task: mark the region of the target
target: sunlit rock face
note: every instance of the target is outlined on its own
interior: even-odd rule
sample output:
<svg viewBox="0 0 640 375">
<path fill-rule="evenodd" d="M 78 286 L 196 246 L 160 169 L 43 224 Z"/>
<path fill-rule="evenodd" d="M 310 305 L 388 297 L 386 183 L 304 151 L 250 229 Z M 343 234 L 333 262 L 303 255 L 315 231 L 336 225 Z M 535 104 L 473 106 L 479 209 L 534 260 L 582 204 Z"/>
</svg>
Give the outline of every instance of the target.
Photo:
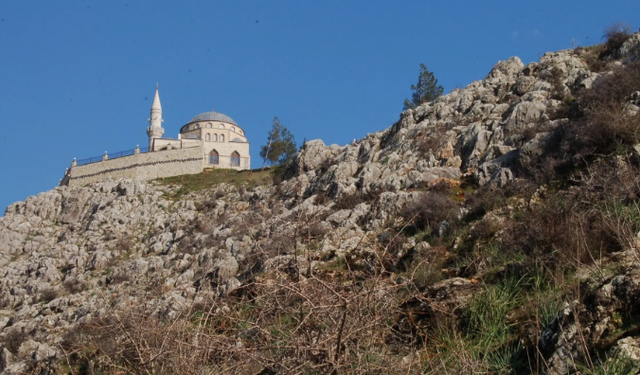
<svg viewBox="0 0 640 375">
<path fill-rule="evenodd" d="M 536 162 L 554 143 L 554 131 L 569 120 L 553 113 L 566 99 L 580 90 L 589 90 L 611 72 L 592 72 L 576 51 L 546 53 L 538 62 L 525 65 L 516 57 L 498 63 L 485 78 L 399 115 L 399 120 L 386 130 L 369 134 L 345 146 L 326 145 L 320 140 L 308 141 L 284 171 L 283 181 L 274 186 L 269 179 L 243 184 L 222 180 L 198 190 L 159 182 L 109 178 L 80 186 L 62 186 L 9 206 L 0 221 L 0 368 L 8 373 L 25 372 L 30 365 L 64 360 L 61 343 L 66 333 L 88 321 L 139 308 L 148 316 L 171 320 L 180 318 L 185 311 L 258 293 L 247 286 L 274 287 L 282 274 L 297 282 L 313 279 L 313 274 L 322 274 L 342 288 L 345 284 L 334 268 L 348 268 L 345 274 L 361 283 L 371 278 L 400 287 L 408 277 L 405 265 L 424 255 L 425 262 L 450 255 L 465 238 L 455 239 L 450 249 L 424 240 L 425 232 L 402 237 L 421 211 L 411 211 L 418 201 L 427 209 L 438 208 L 437 220 L 423 223 L 428 235 L 443 238 L 451 234 L 451 222 L 467 214 L 460 182 L 477 187 L 504 188 L 522 175 L 521 169 Z M 640 267 L 635 246 L 612 257 L 620 272 L 606 277 L 583 276 L 590 284 L 586 300 L 568 304 L 554 322 L 542 329 L 539 347 L 549 364 L 542 372 L 561 375 L 573 371 L 571 358 L 582 358 L 582 336 L 599 346 L 638 359 L 638 334 L 631 330 L 612 342 L 608 333 L 625 326 L 615 320 L 622 306 L 637 314 L 640 295 Z M 414 311 L 420 311 L 425 328 L 446 308 L 456 319 L 482 289 L 483 264 L 479 260 L 472 271 L 443 270 L 444 280 L 436 280 L 400 304 L 395 330 L 401 331 Z M 212 146 L 223 156 L 220 134 L 225 134 L 224 142 L 233 142 L 231 131 L 245 143 L 244 133 L 230 118 L 208 114 L 197 116 L 182 129 L 181 135 L 199 134 L 208 154 Z M 512 201 L 503 210 L 484 214 L 496 223 L 498 235 L 515 211 L 538 205 L 546 190 L 540 188 L 529 202 Z M 640 40 L 636 34 L 620 48 L 619 55 L 634 61 Z M 444 187 L 456 189 L 456 205 L 425 193 Z M 629 114 L 638 110 L 640 95 L 635 94 L 627 100 Z M 249 338 L 237 337 L 233 347 L 249 346 Z M 399 363 L 410 363 L 420 357 L 407 352 Z M 477 233 L 477 223 L 471 222 L 467 233 Z M 222 314 L 229 310 L 226 305 L 211 313 Z M 511 271 L 506 266 L 494 273 Z"/>
</svg>

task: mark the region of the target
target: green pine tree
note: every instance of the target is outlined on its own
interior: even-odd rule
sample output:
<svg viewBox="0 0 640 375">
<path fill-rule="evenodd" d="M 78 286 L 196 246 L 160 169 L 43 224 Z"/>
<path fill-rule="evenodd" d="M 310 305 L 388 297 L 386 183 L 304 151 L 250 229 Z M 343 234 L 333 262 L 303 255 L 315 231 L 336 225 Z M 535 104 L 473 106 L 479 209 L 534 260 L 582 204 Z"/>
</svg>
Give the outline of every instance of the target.
<svg viewBox="0 0 640 375">
<path fill-rule="evenodd" d="M 420 66 L 420 73 L 417 85 L 412 85 L 410 90 L 413 90 L 412 98 L 411 100 L 407 99 L 404 102 L 404 106 L 403 110 L 412 109 L 424 103 L 429 102 L 434 100 L 443 94 L 443 88 L 438 82 L 433 73 L 429 71 L 425 65 L 421 63 Z"/>
<path fill-rule="evenodd" d="M 262 168 L 268 163 L 271 165 L 280 165 L 285 164 L 292 159 L 297 154 L 297 149 L 294 137 L 287 128 L 282 125 L 277 117 L 274 117 L 272 127 L 268 134 L 268 143 L 261 146 L 260 157 L 264 158 Z"/>
</svg>

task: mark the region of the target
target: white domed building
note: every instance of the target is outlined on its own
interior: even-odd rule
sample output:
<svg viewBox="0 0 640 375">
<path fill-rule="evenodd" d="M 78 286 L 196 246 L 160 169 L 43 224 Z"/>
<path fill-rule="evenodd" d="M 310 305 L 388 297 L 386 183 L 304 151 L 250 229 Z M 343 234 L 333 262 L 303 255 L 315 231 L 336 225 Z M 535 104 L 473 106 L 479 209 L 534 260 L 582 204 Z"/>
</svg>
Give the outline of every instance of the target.
<svg viewBox="0 0 640 375">
<path fill-rule="evenodd" d="M 249 143 L 243 129 L 230 117 L 222 113 L 212 111 L 202 113 L 194 117 L 180 129 L 177 139 L 161 138 L 164 132 L 162 125 L 162 112 L 157 87 L 151 110 L 150 125 L 147 131 L 149 138 L 149 151 L 158 151 L 177 148 L 188 148 L 200 145 L 204 151 L 203 168 L 224 168 L 241 170 L 250 169 Z"/>
<path fill-rule="evenodd" d="M 249 143 L 246 138 L 244 130 L 231 118 L 224 114 L 213 111 L 198 114 L 194 117 L 185 125 L 180 130 L 180 139 L 200 139 L 206 154 L 204 163 L 206 167 L 214 167 L 240 169 L 250 169 Z"/>
<path fill-rule="evenodd" d="M 249 145 L 245 132 L 230 116 L 214 111 L 201 113 L 182 126 L 177 138 L 163 138 L 164 132 L 161 105 L 157 86 L 150 113 L 149 126 L 146 130 L 149 141 L 148 150 L 138 147 L 134 149 L 101 155 L 79 160 L 74 159 L 61 180 L 59 185 L 82 185 L 110 178 L 128 178 L 141 181 L 159 178 L 199 173 L 208 168 L 247 170 L 251 168 Z"/>
</svg>

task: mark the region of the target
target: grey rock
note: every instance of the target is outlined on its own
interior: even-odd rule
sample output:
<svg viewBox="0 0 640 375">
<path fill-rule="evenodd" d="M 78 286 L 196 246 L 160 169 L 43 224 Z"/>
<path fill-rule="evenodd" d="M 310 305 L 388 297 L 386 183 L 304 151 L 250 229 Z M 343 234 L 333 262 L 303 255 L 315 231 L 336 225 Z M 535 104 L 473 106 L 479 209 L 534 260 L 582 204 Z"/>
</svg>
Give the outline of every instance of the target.
<svg viewBox="0 0 640 375">
<path fill-rule="evenodd" d="M 612 355 L 620 354 L 622 357 L 630 359 L 634 361 L 640 361 L 640 339 L 636 337 L 627 337 L 617 341 L 615 348 L 612 349 Z"/>
<path fill-rule="evenodd" d="M 533 86 L 536 81 L 537 80 L 533 77 L 527 76 L 522 76 L 517 79 L 515 84 L 514 85 L 513 89 L 516 94 L 521 96 L 528 92 Z"/>
<path fill-rule="evenodd" d="M 349 210 L 343 209 L 338 211 L 327 217 L 326 221 L 333 224 L 337 226 L 339 226 L 346 222 L 349 217 L 351 214 L 351 210 Z"/>
<path fill-rule="evenodd" d="M 505 123 L 505 129 L 512 132 L 524 129 L 538 122 L 546 111 L 547 107 L 543 102 L 535 100 L 537 101 L 523 101 L 515 105 Z"/>
<path fill-rule="evenodd" d="M 219 281 L 225 281 L 233 277 L 235 277 L 238 271 L 238 264 L 235 258 L 231 256 L 227 256 L 227 257 L 219 261 L 214 265 L 215 273 Z"/>
<path fill-rule="evenodd" d="M 497 78 L 501 78 L 512 79 L 524 68 L 524 64 L 522 62 L 519 58 L 514 56 L 510 58 L 505 61 L 499 61 L 492 69 L 488 75 L 487 79 Z"/>
<path fill-rule="evenodd" d="M 618 58 L 625 58 L 631 61 L 637 61 L 640 57 L 640 33 L 635 33 L 630 38 L 626 40 L 618 50 L 617 53 Z"/>
<path fill-rule="evenodd" d="M 491 163 L 483 163 L 473 174 L 475 181 L 481 186 L 485 185 L 496 186 L 501 188 L 505 186 L 514 179 L 513 173 L 509 168 L 501 167 L 499 163 L 489 162 Z"/>
</svg>

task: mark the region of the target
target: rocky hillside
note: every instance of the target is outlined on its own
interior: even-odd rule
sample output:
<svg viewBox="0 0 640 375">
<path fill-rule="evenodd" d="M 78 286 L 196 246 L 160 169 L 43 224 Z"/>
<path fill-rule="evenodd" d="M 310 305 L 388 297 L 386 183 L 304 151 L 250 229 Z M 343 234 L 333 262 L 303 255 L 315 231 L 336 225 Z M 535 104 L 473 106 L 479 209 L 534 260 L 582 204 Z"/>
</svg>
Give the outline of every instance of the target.
<svg viewBox="0 0 640 375">
<path fill-rule="evenodd" d="M 227 175 L 226 181 L 193 187 L 180 178 L 146 183 L 109 180 L 83 187 L 60 187 L 9 206 L 0 222 L 0 368 L 3 374 L 32 373 L 190 373 L 261 374 L 292 373 L 422 373 L 445 374 L 494 373 L 568 374 L 579 373 L 637 373 L 640 354 L 640 253 L 637 234 L 640 229 L 640 61 L 640 33 L 615 43 L 545 54 L 538 62 L 525 65 L 516 57 L 498 63 L 485 78 L 402 114 L 396 125 L 346 146 L 326 146 L 319 140 L 307 142 L 293 162 L 271 180 L 251 178 L 248 173 L 211 171 L 203 175 Z"/>
</svg>

